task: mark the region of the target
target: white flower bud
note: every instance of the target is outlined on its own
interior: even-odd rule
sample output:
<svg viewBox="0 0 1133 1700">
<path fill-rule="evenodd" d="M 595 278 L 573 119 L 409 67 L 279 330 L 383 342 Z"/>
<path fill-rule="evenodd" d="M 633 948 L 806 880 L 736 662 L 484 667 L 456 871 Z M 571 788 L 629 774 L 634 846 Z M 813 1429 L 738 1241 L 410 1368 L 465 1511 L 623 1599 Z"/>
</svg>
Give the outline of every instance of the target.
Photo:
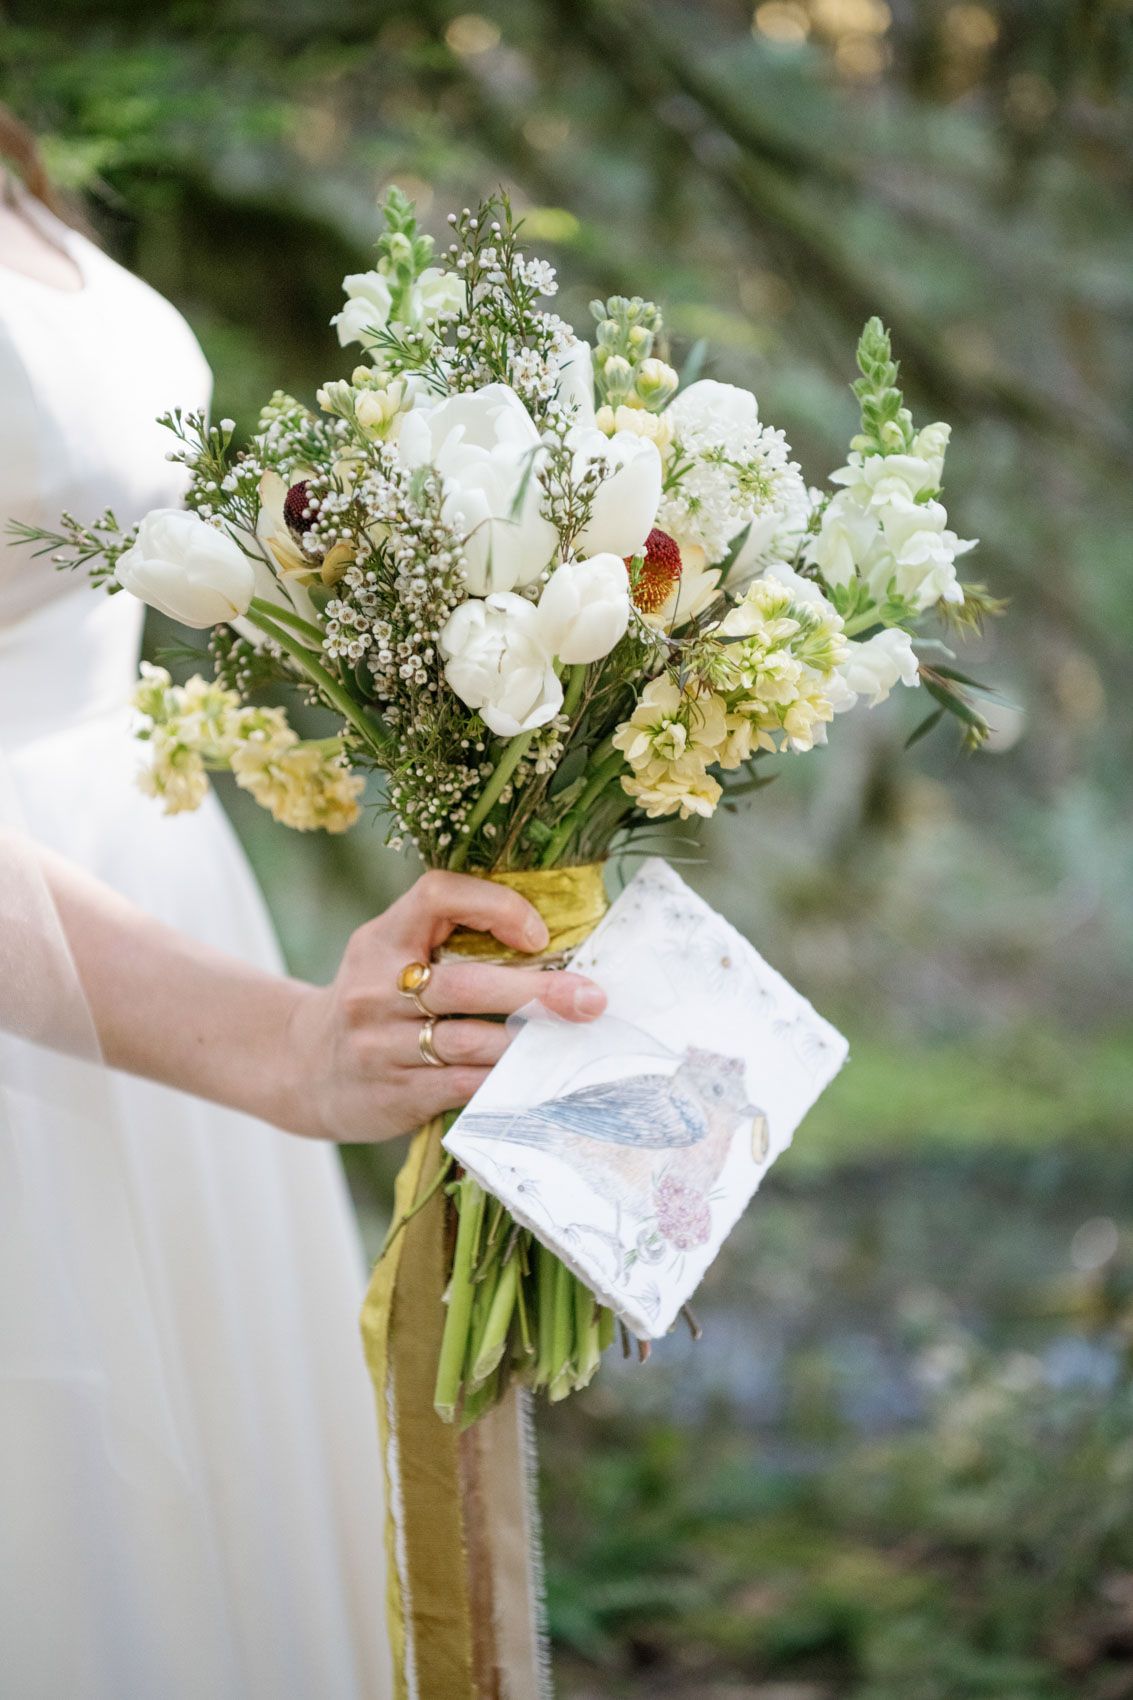
<svg viewBox="0 0 1133 1700">
<path fill-rule="evenodd" d="M 487 727 L 499 736 L 510 737 L 548 723 L 562 706 L 563 693 L 550 656 L 540 639 L 536 606 L 509 592 L 499 592 L 482 599 L 471 598 L 453 611 L 439 635 L 439 647 L 445 662 L 445 677 L 451 689 L 468 706 L 479 711 Z"/>
<path fill-rule="evenodd" d="M 153 510 L 142 520 L 135 543 L 118 560 L 115 572 L 116 581 L 138 598 L 186 626 L 202 629 L 245 614 L 255 592 L 255 574 L 252 563 L 230 536 L 185 510 L 169 508 Z"/>
<path fill-rule="evenodd" d="M 611 553 L 623 559 L 640 553 L 655 522 L 662 492 L 662 463 L 656 442 L 625 430 L 608 438 L 597 428 L 576 427 L 567 438 L 575 456 L 574 477 L 581 477 L 592 459 L 604 464 L 606 474 L 596 491 L 589 521 L 576 540 L 577 550 L 584 555 Z"/>
<path fill-rule="evenodd" d="M 595 662 L 609 653 L 625 634 L 629 619 L 629 577 L 623 558 L 606 552 L 585 560 L 566 563 L 554 571 L 538 603 L 538 630 L 546 650 L 567 664 Z"/>
</svg>

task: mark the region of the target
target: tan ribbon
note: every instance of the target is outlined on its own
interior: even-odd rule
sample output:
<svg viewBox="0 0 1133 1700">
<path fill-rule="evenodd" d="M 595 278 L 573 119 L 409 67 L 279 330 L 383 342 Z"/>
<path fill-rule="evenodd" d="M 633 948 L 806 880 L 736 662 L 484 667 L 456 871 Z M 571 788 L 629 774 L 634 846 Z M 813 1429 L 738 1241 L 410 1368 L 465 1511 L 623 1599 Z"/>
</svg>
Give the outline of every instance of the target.
<svg viewBox="0 0 1133 1700">
<path fill-rule="evenodd" d="M 529 1397 L 523 1389 L 511 1389 L 495 1408 L 462 1434 L 435 1415 L 433 1395 L 444 1320 L 443 1297 L 451 1255 L 448 1205 L 441 1188 L 400 1232 L 374 1270 L 361 1318 L 364 1348 L 375 1391 L 387 1487 L 388 1614 L 395 1673 L 395 1700 L 543 1700 L 549 1693 L 549 1667 L 542 1621 L 541 1547 L 534 1485 L 535 1459 Z M 549 956 L 573 948 L 591 932 L 607 907 L 600 863 L 579 867 L 488 875 L 520 893 L 539 909 L 549 930 Z M 442 1160 L 443 1122 L 436 1120 L 417 1133 L 396 1184 L 394 1220 L 400 1220 L 435 1180 Z M 514 955 L 489 936 L 460 929 L 445 942 L 445 954 L 507 961 Z"/>
</svg>

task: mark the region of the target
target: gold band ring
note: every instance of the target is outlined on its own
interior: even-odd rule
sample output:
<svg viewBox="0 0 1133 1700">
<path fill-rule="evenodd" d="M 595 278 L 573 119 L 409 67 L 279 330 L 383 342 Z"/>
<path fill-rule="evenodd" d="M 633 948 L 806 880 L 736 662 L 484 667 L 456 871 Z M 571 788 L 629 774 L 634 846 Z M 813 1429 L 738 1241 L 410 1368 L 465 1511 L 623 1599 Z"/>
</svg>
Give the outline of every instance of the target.
<svg viewBox="0 0 1133 1700">
<path fill-rule="evenodd" d="M 428 1021 L 434 1014 L 424 1002 L 421 995 L 427 987 L 432 977 L 432 967 L 426 963 L 415 961 L 404 966 L 400 971 L 397 978 L 397 989 L 400 995 L 412 1002 L 419 1013 Z"/>
<path fill-rule="evenodd" d="M 436 1050 L 433 1036 L 436 1023 L 432 1016 L 428 1016 L 422 1023 L 418 1036 L 418 1047 L 420 1055 L 424 1063 L 432 1067 L 443 1067 L 447 1066 L 444 1059 L 440 1057 Z"/>
</svg>

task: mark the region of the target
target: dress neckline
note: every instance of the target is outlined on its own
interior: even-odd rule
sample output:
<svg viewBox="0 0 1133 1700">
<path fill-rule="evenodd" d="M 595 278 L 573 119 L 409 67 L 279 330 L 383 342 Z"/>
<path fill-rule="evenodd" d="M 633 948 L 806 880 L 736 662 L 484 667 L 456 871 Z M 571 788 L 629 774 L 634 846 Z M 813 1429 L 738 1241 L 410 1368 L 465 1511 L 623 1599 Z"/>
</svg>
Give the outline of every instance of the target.
<svg viewBox="0 0 1133 1700">
<path fill-rule="evenodd" d="M 45 239 L 69 260 L 79 279 L 79 288 L 66 289 L 37 277 L 32 274 L 0 262 L 0 275 L 29 287 L 41 295 L 45 294 L 63 300 L 83 300 L 91 294 L 91 277 L 75 232 L 27 193 L 19 183 L 12 183 L 12 198 L 20 216 L 33 226 Z"/>
</svg>

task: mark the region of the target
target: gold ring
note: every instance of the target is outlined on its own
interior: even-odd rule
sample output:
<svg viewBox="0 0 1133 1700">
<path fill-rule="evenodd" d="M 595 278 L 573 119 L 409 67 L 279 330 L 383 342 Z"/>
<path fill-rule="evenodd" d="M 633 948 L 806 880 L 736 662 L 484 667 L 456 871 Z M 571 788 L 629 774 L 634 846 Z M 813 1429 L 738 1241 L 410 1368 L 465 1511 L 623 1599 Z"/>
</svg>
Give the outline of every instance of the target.
<svg viewBox="0 0 1133 1700">
<path fill-rule="evenodd" d="M 435 1020 L 430 1015 L 423 1022 L 419 1031 L 418 1040 L 418 1048 L 423 1062 L 432 1067 L 446 1067 L 445 1061 L 440 1057 L 435 1048 L 433 1037 L 435 1026 Z"/>
<path fill-rule="evenodd" d="M 415 961 L 404 966 L 400 971 L 397 978 L 397 989 L 399 993 L 413 1003 L 418 1012 L 428 1021 L 434 1014 L 423 1001 L 421 995 L 427 987 L 431 979 L 432 969 L 429 964 Z"/>
</svg>

